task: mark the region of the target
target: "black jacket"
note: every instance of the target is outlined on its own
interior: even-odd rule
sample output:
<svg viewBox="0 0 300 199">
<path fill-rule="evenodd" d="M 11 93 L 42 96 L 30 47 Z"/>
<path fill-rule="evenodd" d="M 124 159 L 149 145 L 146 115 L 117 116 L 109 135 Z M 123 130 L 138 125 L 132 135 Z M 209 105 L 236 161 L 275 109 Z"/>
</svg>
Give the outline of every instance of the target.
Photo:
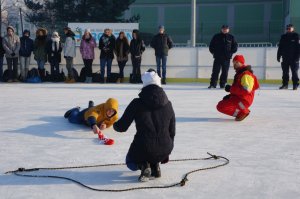
<svg viewBox="0 0 300 199">
<path fill-rule="evenodd" d="M 57 47 L 53 49 L 52 46 L 53 41 L 51 40 L 50 39 L 47 43 L 46 49 L 47 53 L 48 60 L 50 63 L 54 61 L 58 61 L 59 64 L 61 61 L 61 59 L 62 45 L 60 41 L 57 49 Z"/>
<path fill-rule="evenodd" d="M 0 57 L 4 57 L 5 51 L 3 47 L 3 39 L 0 35 Z"/>
<path fill-rule="evenodd" d="M 20 46 L 19 55 L 25 57 L 30 57 L 32 52 L 33 52 L 34 48 L 34 44 L 33 40 L 29 37 L 24 36 L 20 38 Z"/>
<path fill-rule="evenodd" d="M 129 158 L 137 163 L 141 163 L 146 161 L 152 163 L 157 163 L 166 159 L 172 151 L 173 147 L 175 132 L 175 114 L 171 104 L 162 88 L 155 85 L 150 85 L 143 88 L 138 98 L 133 99 L 126 109 L 122 117 L 114 125 L 114 129 L 119 132 L 123 132 L 127 130 L 133 121 L 135 121 L 137 131 L 128 153 Z"/>
<path fill-rule="evenodd" d="M 231 59 L 233 54 L 236 52 L 237 52 L 238 45 L 233 35 L 229 34 L 230 33 L 225 34 L 221 32 L 221 33 L 214 35 L 210 43 L 209 48 L 210 51 L 213 55 L 215 59 Z"/>
<path fill-rule="evenodd" d="M 153 38 L 150 45 L 151 45 L 151 47 L 155 49 L 155 55 L 158 56 L 168 56 L 168 52 L 173 46 L 173 42 L 170 37 L 166 34 L 158 34 L 153 37 Z"/>
<path fill-rule="evenodd" d="M 99 48 L 101 51 L 100 58 L 103 59 L 101 58 L 113 59 L 114 57 L 115 39 L 114 35 L 109 36 L 105 34 L 104 34 L 100 37 L 99 42 Z"/>
<path fill-rule="evenodd" d="M 299 35 L 295 32 L 291 32 L 293 33 L 287 33 L 282 35 L 280 40 L 277 55 L 277 60 L 279 61 L 282 56 L 283 60 L 284 61 L 299 61 L 299 55 L 300 51 L 299 42 Z"/>
<path fill-rule="evenodd" d="M 145 50 L 145 45 L 143 40 L 139 39 L 132 39 L 130 43 L 130 52 L 132 57 L 141 57 L 142 54 Z"/>
</svg>

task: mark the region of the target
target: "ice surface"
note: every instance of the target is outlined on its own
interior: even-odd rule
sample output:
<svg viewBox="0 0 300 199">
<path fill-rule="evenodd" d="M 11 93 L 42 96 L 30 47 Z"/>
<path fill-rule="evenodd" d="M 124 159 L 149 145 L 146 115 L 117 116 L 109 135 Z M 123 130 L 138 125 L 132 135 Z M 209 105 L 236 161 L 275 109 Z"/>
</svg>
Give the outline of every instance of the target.
<svg viewBox="0 0 300 199">
<path fill-rule="evenodd" d="M 127 151 L 135 133 L 135 127 L 133 123 L 127 133 L 118 133 L 111 129 L 105 131 L 106 136 L 115 139 L 115 144 L 111 146 L 102 145 L 98 143 L 97 138 L 88 127 L 70 124 L 62 117 L 66 110 L 75 106 L 87 107 L 89 100 L 93 100 L 97 103 L 101 103 L 110 97 L 118 98 L 120 106 L 121 115 L 131 100 L 138 95 L 141 85 L 119 84 L 56 84 L 46 83 L 42 84 L 0 84 L 0 197 L 5 199 L 14 198 L 109 198 L 220 198 L 251 199 L 255 198 L 264 199 L 274 198 L 295 199 L 300 197 L 300 91 L 284 90 L 278 91 L 278 86 L 265 85 L 257 92 L 250 116 L 241 122 L 235 122 L 231 117 L 218 113 L 215 107 L 217 103 L 226 93 L 221 89 L 209 90 L 205 84 L 171 84 L 164 87 L 169 98 L 172 102 L 176 115 L 177 123 L 176 128 L 175 146 L 170 159 L 207 157 L 206 151 L 230 158 L 230 165 L 212 170 L 191 174 L 186 186 L 167 189 L 140 190 L 136 191 L 117 193 L 96 192 L 85 189 L 68 181 L 56 179 L 23 178 L 12 175 L 4 175 L 4 172 L 22 167 L 28 168 L 37 167 L 53 167 L 89 165 L 112 163 L 123 163 Z M 119 189 L 140 186 L 154 186 L 166 185 L 179 182 L 185 173 L 192 170 L 221 163 L 217 161 L 196 161 L 171 163 L 161 166 L 162 172 L 162 178 L 142 184 L 137 181 L 139 173 L 130 171 L 124 166 L 53 171 L 43 171 L 34 174 L 58 175 L 71 177 L 95 188 Z"/>
</svg>

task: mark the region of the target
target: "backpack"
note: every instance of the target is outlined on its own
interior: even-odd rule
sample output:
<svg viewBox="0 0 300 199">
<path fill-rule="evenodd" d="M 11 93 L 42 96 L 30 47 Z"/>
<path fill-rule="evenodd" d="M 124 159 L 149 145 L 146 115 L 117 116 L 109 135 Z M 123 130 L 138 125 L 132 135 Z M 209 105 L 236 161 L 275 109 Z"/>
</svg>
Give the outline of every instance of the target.
<svg viewBox="0 0 300 199">
<path fill-rule="evenodd" d="M 100 83 L 105 81 L 101 78 L 101 76 L 100 71 L 98 71 L 92 74 L 92 82 L 95 82 Z"/>
<path fill-rule="evenodd" d="M 32 69 L 28 71 L 26 82 L 29 83 L 40 83 L 42 82 L 40 77 L 39 72 L 37 68 L 32 68 Z"/>
<path fill-rule="evenodd" d="M 80 82 L 84 82 L 86 79 L 86 67 L 83 67 L 80 72 L 79 78 L 78 81 Z"/>
<path fill-rule="evenodd" d="M 79 75 L 76 69 L 74 68 L 73 69 L 72 67 L 73 77 L 77 83 L 78 79 L 79 81 Z"/>
<path fill-rule="evenodd" d="M 109 78 L 107 80 L 108 83 L 116 83 L 119 77 L 119 74 L 117 73 L 111 73 Z"/>
</svg>

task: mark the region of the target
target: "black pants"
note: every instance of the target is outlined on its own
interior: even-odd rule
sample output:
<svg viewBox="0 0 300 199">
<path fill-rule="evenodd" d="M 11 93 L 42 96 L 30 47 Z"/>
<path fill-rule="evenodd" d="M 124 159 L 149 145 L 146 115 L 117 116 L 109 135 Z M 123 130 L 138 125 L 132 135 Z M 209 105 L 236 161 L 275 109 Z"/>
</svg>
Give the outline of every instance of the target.
<svg viewBox="0 0 300 199">
<path fill-rule="evenodd" d="M 51 76 L 54 78 L 58 78 L 59 72 L 60 72 L 59 70 L 59 66 L 60 64 L 58 59 L 53 58 L 50 62 L 51 70 Z"/>
<path fill-rule="evenodd" d="M 8 69 L 9 73 L 9 78 L 10 80 L 14 79 L 18 79 L 18 58 L 6 58 L 7 62 Z"/>
<path fill-rule="evenodd" d="M 128 61 L 118 61 L 119 71 L 119 78 L 124 78 L 124 69 L 127 62 Z"/>
<path fill-rule="evenodd" d="M 283 70 L 282 83 L 284 85 L 288 85 L 289 79 L 289 68 L 290 68 L 292 73 L 292 77 L 293 85 L 298 85 L 299 83 L 298 71 L 299 69 L 299 62 L 293 61 L 289 61 L 283 60 L 282 64 L 281 62 L 282 72 Z"/>
<path fill-rule="evenodd" d="M 92 69 L 93 59 L 83 59 L 84 65 L 86 69 L 86 77 L 92 77 Z"/>
<path fill-rule="evenodd" d="M 132 64 L 133 68 L 132 73 L 132 79 L 135 83 L 139 83 L 141 81 L 137 78 L 140 78 L 141 72 L 141 57 L 138 58 L 132 57 Z"/>
<path fill-rule="evenodd" d="M 222 69 L 222 72 L 220 78 L 220 86 L 225 86 L 225 85 L 227 82 L 228 72 L 230 64 L 230 59 L 215 59 L 213 65 L 212 73 L 210 83 L 210 85 L 215 86 L 216 86 L 219 78 L 219 74 L 221 69 Z"/>
</svg>

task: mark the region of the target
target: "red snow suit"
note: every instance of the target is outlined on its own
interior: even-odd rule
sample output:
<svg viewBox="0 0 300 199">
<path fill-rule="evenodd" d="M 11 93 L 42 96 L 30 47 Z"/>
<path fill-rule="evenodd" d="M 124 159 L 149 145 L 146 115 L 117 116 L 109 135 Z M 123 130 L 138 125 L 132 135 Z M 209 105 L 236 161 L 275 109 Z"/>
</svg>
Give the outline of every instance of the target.
<svg viewBox="0 0 300 199">
<path fill-rule="evenodd" d="M 250 112 L 248 108 L 250 107 L 253 101 L 255 92 L 259 87 L 259 84 L 257 79 L 252 70 L 251 71 L 251 66 L 244 66 L 239 69 L 238 69 L 234 78 L 234 81 L 230 89 L 230 94 L 228 97 L 224 97 L 224 99 L 218 103 L 217 107 L 216 107 L 219 112 L 235 117 L 236 117 L 240 114 L 247 114 Z"/>
</svg>

